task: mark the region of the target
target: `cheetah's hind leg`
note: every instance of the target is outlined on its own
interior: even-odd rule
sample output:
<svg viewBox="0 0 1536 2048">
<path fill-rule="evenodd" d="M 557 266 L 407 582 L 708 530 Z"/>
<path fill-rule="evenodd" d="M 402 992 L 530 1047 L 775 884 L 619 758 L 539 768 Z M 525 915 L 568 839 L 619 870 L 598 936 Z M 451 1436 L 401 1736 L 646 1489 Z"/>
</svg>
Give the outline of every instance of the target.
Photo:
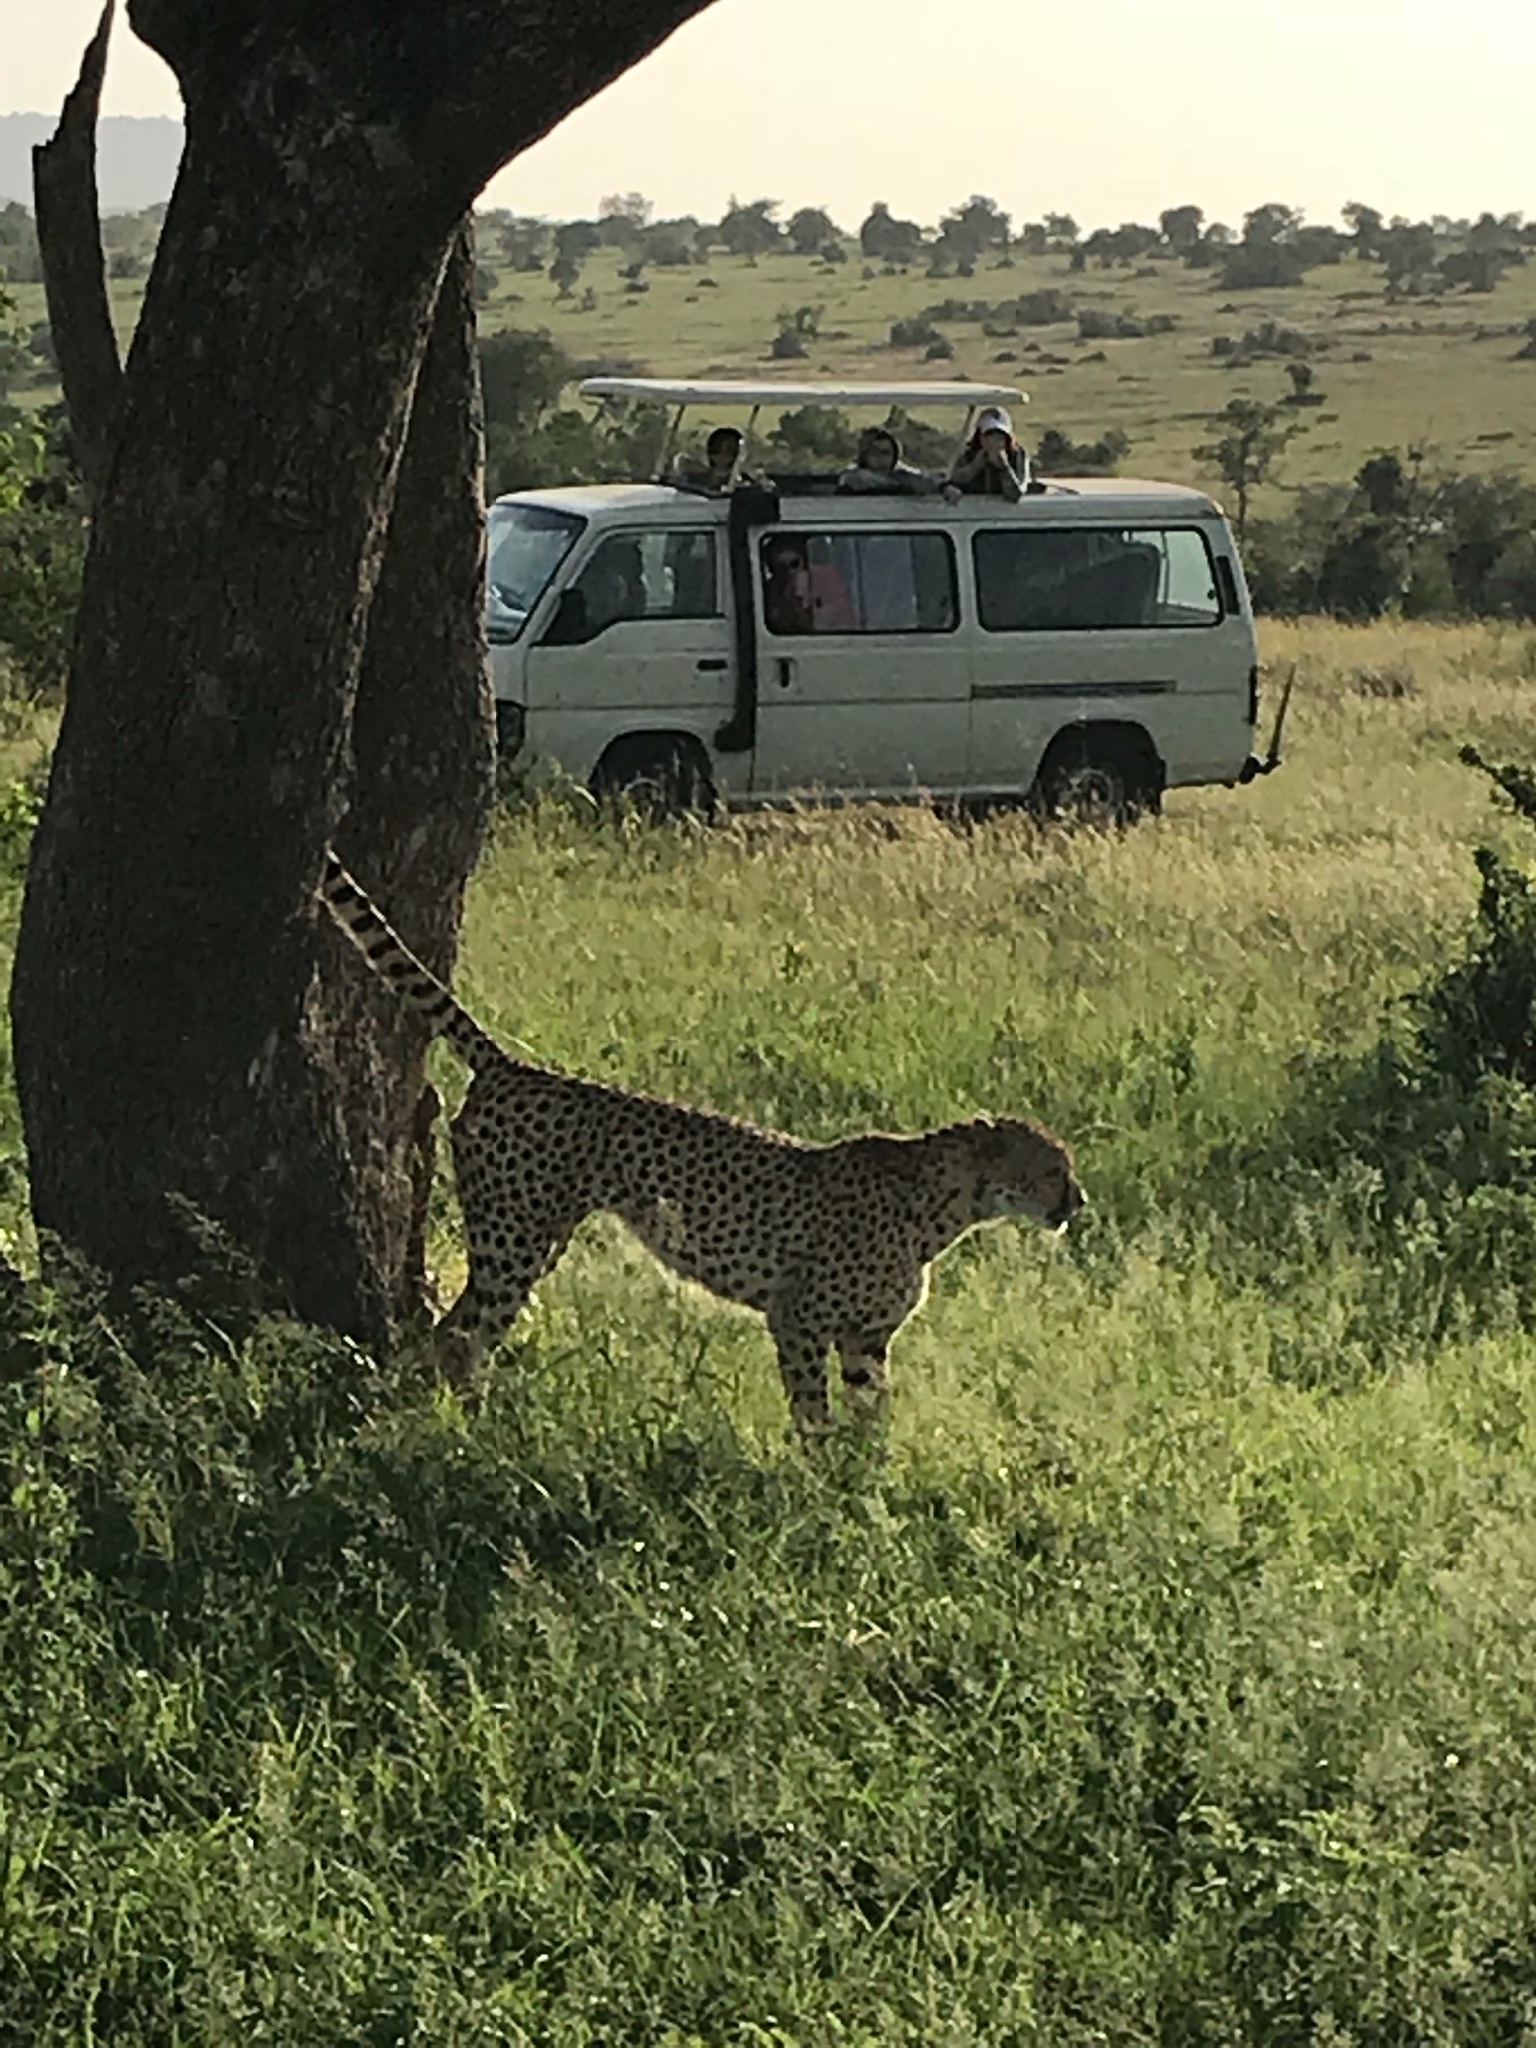
<svg viewBox="0 0 1536 2048">
<path fill-rule="evenodd" d="M 507 1228 L 492 1247 L 469 1240 L 469 1276 L 456 1302 L 436 1326 L 431 1339 L 433 1357 L 441 1375 L 460 1390 L 467 1388 L 478 1365 L 511 1327 L 528 1300 L 535 1284 L 561 1255 L 570 1230 L 532 1229 L 521 1223 Z"/>
<path fill-rule="evenodd" d="M 438 1373 L 462 1392 L 467 1389 L 479 1364 L 517 1319 L 537 1281 L 558 1259 L 579 1217 L 564 1216 L 540 1193 L 508 1175 L 485 1128 L 489 1113 L 476 1094 L 477 1082 L 450 1128 L 456 1192 L 465 1232 L 468 1272 L 463 1291 L 432 1333 L 431 1354 Z"/>
</svg>

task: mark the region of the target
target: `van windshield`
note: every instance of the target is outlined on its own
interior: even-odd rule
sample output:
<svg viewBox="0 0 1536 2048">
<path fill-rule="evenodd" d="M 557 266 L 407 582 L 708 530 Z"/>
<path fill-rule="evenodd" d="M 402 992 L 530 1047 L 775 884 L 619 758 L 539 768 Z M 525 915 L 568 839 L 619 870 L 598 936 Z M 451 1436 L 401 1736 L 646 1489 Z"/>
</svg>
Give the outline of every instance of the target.
<svg viewBox="0 0 1536 2048">
<path fill-rule="evenodd" d="M 578 516 L 541 506 L 497 503 L 489 511 L 487 562 L 487 635 L 492 644 L 511 644 L 518 639 L 537 603 L 587 523 Z"/>
</svg>

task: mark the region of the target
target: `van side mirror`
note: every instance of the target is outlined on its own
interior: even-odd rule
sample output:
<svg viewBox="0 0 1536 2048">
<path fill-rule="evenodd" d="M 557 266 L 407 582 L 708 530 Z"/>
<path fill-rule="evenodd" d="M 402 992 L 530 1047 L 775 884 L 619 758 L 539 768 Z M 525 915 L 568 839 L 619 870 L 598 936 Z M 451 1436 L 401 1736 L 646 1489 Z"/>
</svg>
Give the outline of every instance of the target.
<svg viewBox="0 0 1536 2048">
<path fill-rule="evenodd" d="M 588 619 L 585 594 L 579 587 L 570 586 L 561 593 L 555 612 L 543 636 L 543 643 L 547 645 L 578 645 L 589 637 Z"/>
</svg>

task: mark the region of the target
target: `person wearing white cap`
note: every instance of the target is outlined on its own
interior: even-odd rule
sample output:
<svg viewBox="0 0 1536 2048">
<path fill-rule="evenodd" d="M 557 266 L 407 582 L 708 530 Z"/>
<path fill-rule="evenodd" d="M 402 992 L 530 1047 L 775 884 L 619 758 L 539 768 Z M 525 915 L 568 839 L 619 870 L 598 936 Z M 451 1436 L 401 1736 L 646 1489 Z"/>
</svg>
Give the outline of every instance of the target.
<svg viewBox="0 0 1536 2048">
<path fill-rule="evenodd" d="M 1016 502 L 1024 493 L 1028 479 L 1027 455 L 1014 436 L 1010 413 L 999 404 L 981 408 L 971 436 L 953 463 L 944 494 L 953 503 L 965 494 L 991 494 Z"/>
</svg>

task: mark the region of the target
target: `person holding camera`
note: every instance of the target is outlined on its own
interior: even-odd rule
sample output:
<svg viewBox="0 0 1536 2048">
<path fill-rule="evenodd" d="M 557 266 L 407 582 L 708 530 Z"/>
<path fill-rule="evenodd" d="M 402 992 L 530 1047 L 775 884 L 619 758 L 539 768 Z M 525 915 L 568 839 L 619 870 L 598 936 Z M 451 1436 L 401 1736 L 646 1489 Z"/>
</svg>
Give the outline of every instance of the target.
<svg viewBox="0 0 1536 2048">
<path fill-rule="evenodd" d="M 1029 475 L 1027 454 L 1014 436 L 1010 414 L 1001 406 L 986 406 L 977 415 L 974 431 L 956 458 L 943 493 L 952 504 L 964 495 L 998 495 L 1014 503 L 1024 495 Z"/>
</svg>

